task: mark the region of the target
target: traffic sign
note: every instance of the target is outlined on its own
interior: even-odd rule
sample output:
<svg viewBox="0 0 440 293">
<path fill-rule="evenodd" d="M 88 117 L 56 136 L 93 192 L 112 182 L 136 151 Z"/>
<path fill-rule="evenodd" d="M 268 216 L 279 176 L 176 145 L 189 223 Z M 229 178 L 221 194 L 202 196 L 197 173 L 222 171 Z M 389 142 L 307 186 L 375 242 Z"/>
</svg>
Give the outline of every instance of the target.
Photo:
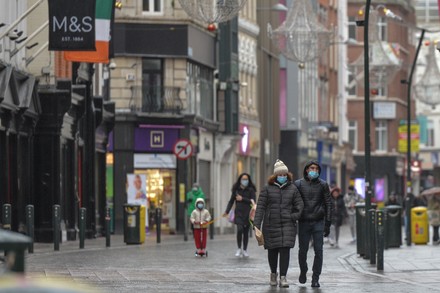
<svg viewBox="0 0 440 293">
<path fill-rule="evenodd" d="M 182 160 L 186 160 L 187 159 L 192 155 L 193 151 L 193 147 L 190 141 L 186 139 L 181 139 L 177 141 L 173 148 L 173 151 L 177 158 Z"/>
</svg>

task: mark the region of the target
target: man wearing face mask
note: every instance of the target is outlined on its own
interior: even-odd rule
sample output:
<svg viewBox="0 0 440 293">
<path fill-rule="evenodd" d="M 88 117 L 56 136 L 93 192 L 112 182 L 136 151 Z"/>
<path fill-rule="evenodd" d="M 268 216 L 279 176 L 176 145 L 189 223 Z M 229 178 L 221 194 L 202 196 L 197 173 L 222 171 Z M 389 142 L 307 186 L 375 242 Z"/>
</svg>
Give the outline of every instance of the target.
<svg viewBox="0 0 440 293">
<path fill-rule="evenodd" d="M 227 216 L 230 212 L 235 202 L 235 211 L 234 222 L 237 226 L 237 246 L 238 248 L 235 255 L 237 257 L 249 257 L 247 250 L 249 235 L 249 230 L 250 226 L 249 217 L 252 202 L 255 203 L 256 199 L 256 189 L 251 179 L 251 176 L 247 173 L 243 173 L 238 176 L 237 182 L 233 186 L 231 196 L 223 216 Z"/>
<path fill-rule="evenodd" d="M 329 186 L 326 181 L 319 178 L 321 171 L 321 167 L 317 161 L 310 161 L 304 166 L 303 178 L 296 180 L 295 184 L 301 193 L 304 204 L 304 209 L 300 218 L 298 227 L 299 247 L 298 258 L 300 269 L 299 283 L 304 284 L 307 280 L 307 273 L 308 269 L 307 262 L 307 254 L 309 247 L 310 240 L 313 239 L 314 253 L 314 260 L 312 270 L 313 271 L 311 287 L 320 287 L 319 278 L 322 270 L 323 258 L 323 238 L 328 236 L 330 232 L 331 221 L 332 217 L 332 200 L 330 194 Z"/>
</svg>

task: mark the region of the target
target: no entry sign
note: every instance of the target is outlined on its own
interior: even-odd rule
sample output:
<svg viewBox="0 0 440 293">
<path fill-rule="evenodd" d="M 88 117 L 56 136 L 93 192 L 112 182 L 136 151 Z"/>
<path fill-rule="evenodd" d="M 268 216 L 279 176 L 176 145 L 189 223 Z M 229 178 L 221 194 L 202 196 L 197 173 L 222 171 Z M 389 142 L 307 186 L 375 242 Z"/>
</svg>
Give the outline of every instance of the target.
<svg viewBox="0 0 440 293">
<path fill-rule="evenodd" d="M 173 148 L 173 151 L 177 158 L 182 160 L 186 160 L 187 159 L 192 155 L 193 151 L 193 147 L 190 141 L 186 139 L 181 139 L 177 141 Z"/>
</svg>

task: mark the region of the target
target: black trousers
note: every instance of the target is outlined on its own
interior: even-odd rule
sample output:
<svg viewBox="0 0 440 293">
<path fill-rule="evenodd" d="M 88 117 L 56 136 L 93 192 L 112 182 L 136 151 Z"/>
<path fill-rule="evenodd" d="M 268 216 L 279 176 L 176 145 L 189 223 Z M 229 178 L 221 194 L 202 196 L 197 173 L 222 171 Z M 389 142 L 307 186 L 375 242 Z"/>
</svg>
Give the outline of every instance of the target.
<svg viewBox="0 0 440 293">
<path fill-rule="evenodd" d="M 287 274 L 290 258 L 290 247 L 280 247 L 282 248 L 268 249 L 268 260 L 271 271 L 271 273 L 276 273 L 277 271 L 278 257 L 279 259 L 279 266 L 280 276 L 286 276 Z"/>
<path fill-rule="evenodd" d="M 238 248 L 241 248 L 242 246 L 242 241 L 243 243 L 243 250 L 247 250 L 248 243 L 249 239 L 249 231 L 250 227 L 249 225 L 245 225 L 237 224 L 237 244 Z"/>
</svg>

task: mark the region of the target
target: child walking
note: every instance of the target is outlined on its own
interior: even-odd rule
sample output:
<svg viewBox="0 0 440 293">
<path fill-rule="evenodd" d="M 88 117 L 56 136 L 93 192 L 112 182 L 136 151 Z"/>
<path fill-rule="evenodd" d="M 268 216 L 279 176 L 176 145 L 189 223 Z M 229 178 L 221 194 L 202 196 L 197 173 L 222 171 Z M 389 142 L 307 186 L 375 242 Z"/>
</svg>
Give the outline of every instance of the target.
<svg viewBox="0 0 440 293">
<path fill-rule="evenodd" d="M 194 227 L 194 238 L 197 251 L 196 250 L 196 255 L 205 255 L 206 253 L 205 248 L 206 250 L 207 234 L 207 223 L 211 220 L 211 216 L 209 212 L 205 207 L 205 202 L 203 198 L 198 198 L 195 205 L 196 207 L 191 214 L 190 220 Z"/>
</svg>

